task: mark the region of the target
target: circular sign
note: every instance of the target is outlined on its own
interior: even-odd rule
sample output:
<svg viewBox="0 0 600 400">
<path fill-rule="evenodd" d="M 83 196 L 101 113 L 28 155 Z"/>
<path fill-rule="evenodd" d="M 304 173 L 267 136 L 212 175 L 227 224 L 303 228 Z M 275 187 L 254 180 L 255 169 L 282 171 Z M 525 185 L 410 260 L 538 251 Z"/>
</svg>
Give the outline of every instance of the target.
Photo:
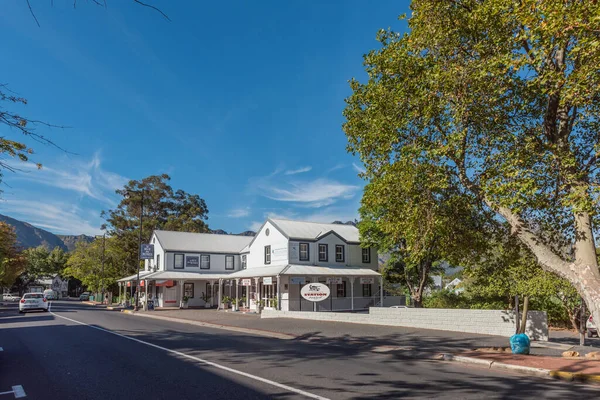
<svg viewBox="0 0 600 400">
<path fill-rule="evenodd" d="M 330 294 L 330 290 L 328 286 L 320 283 L 309 283 L 302 287 L 300 292 L 303 298 L 310 301 L 316 302 L 324 300 L 328 298 Z"/>
</svg>

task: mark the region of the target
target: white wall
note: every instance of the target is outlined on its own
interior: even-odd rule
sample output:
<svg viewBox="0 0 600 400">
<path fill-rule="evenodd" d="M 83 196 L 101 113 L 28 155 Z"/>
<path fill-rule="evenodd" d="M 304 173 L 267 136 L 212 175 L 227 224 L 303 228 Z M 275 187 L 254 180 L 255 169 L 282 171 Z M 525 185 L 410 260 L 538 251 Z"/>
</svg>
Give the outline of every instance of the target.
<svg viewBox="0 0 600 400">
<path fill-rule="evenodd" d="M 264 246 L 271 245 L 271 263 L 267 265 L 288 265 L 288 240 L 282 233 L 269 222 L 267 221 L 260 231 L 259 231 L 250 247 L 250 252 L 248 255 L 248 260 L 247 267 L 248 269 L 266 266 L 264 262 Z M 269 236 L 266 235 L 266 230 L 269 229 Z"/>
<path fill-rule="evenodd" d="M 515 317 L 514 312 L 501 310 L 469 310 L 451 309 L 399 308 L 371 307 L 368 314 L 361 314 L 326 312 L 309 312 L 262 310 L 261 318 L 290 318 L 379 325 L 397 326 L 493 335 L 509 337 L 515 333 Z M 548 341 L 547 312 L 529 310 L 526 333 L 532 340 Z"/>
<path fill-rule="evenodd" d="M 157 261 L 157 256 L 160 255 L 160 265 L 158 265 L 157 271 L 163 271 L 165 268 L 165 261 L 164 263 L 165 253 L 162 247 L 155 234 L 153 234 L 150 240 L 150 244 L 154 244 L 154 260 L 146 260 L 144 265 L 146 271 L 153 271 Z"/>
<path fill-rule="evenodd" d="M 316 242 L 306 242 L 294 240 L 289 242 L 289 262 L 293 264 L 298 264 L 324 266 L 347 266 L 365 268 L 376 270 L 378 269 L 378 257 L 376 249 L 371 248 L 371 263 L 362 263 L 362 248 L 357 244 L 348 244 L 337 236 L 333 234 L 329 234 Z M 299 254 L 299 247 L 300 243 L 309 243 L 309 261 L 300 261 Z M 319 244 L 328 244 L 328 261 L 319 261 L 318 252 Z M 336 245 L 344 245 L 344 262 L 337 262 L 335 257 Z"/>
<path fill-rule="evenodd" d="M 166 270 L 173 271 L 207 273 L 224 273 L 222 272 L 231 273 L 241 269 L 241 260 L 239 254 L 226 254 L 228 255 L 234 255 L 234 270 L 225 270 L 225 254 L 221 253 L 216 254 L 214 253 L 196 253 L 174 252 L 165 252 L 166 262 Z M 187 267 L 185 260 L 187 256 L 199 257 L 202 255 L 210 255 L 210 269 L 203 269 L 199 267 Z M 174 269 L 174 262 L 175 254 L 184 254 L 184 269 Z M 199 265 L 201 265 L 201 258 L 199 261 Z"/>
</svg>

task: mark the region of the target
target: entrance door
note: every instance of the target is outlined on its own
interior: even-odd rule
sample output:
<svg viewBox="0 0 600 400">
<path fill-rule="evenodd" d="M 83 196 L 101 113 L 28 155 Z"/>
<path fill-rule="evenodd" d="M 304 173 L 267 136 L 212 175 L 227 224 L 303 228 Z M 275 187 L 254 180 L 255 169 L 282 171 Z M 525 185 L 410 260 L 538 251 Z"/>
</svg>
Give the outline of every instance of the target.
<svg viewBox="0 0 600 400">
<path fill-rule="evenodd" d="M 177 304 L 177 288 L 175 287 L 170 287 L 172 288 L 165 287 L 164 290 L 164 306 L 167 307 L 172 306 L 176 306 Z"/>
</svg>

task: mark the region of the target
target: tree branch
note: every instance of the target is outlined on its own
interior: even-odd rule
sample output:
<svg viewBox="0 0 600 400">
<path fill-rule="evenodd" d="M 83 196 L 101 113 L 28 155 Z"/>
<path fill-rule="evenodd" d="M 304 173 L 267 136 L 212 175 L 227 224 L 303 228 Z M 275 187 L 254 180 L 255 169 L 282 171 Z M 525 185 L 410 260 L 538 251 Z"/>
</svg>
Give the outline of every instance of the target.
<svg viewBox="0 0 600 400">
<path fill-rule="evenodd" d="M 30 3 L 29 0 L 26 0 L 28 6 L 31 14 L 33 17 L 35 21 L 38 26 L 39 28 L 40 26 L 39 22 L 36 17 L 33 11 Z"/>
<path fill-rule="evenodd" d="M 169 21 L 171 21 L 169 17 L 162 11 L 158 8 L 149 4 L 141 2 L 140 0 L 134 0 L 134 2 L 146 7 L 153 9 L 161 14 L 163 17 Z"/>
</svg>

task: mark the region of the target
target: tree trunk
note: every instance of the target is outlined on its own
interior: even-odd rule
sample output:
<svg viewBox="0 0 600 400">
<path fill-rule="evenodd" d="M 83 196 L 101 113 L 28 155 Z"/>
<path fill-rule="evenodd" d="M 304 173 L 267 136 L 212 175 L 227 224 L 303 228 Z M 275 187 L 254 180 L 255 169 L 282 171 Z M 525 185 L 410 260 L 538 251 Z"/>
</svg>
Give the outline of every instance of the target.
<svg viewBox="0 0 600 400">
<path fill-rule="evenodd" d="M 422 308 L 422 298 L 420 297 L 413 297 L 413 303 L 415 308 Z"/>
<path fill-rule="evenodd" d="M 520 324 L 519 333 L 525 333 L 526 329 L 527 316 L 528 312 L 529 300 L 528 296 L 524 296 L 523 301 L 523 310 L 521 316 L 521 320 Z"/>
</svg>

